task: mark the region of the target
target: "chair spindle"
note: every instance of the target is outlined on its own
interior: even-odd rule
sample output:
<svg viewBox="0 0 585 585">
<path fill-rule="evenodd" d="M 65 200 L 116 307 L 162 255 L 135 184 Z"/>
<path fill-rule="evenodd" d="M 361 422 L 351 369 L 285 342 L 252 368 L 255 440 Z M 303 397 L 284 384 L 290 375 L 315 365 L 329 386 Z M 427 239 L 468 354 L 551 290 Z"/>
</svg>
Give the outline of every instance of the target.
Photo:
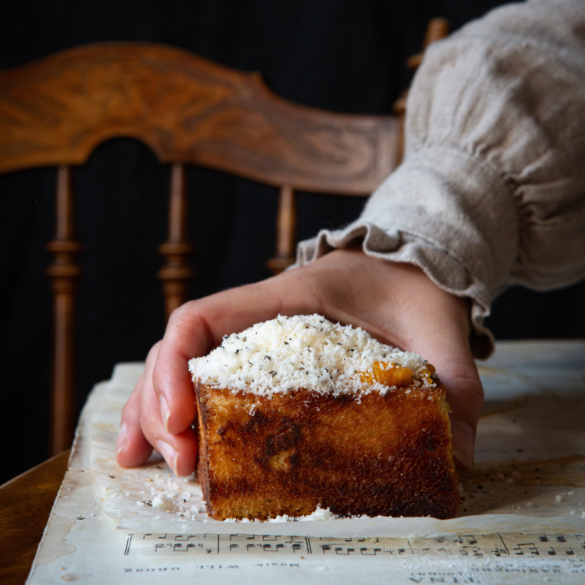
<svg viewBox="0 0 585 585">
<path fill-rule="evenodd" d="M 75 314 L 75 299 L 81 271 L 75 260 L 83 247 L 75 240 L 74 217 L 74 206 L 71 182 L 71 168 L 67 166 L 59 166 L 57 173 L 56 216 L 56 232 L 55 239 L 47 244 L 46 249 L 53 254 L 53 263 L 47 268 L 47 274 L 50 278 L 53 293 L 54 313 L 53 368 L 51 407 L 50 454 L 54 455 L 70 447 L 73 439 L 75 423 L 74 352 L 75 330 L 74 324 Z"/>
<path fill-rule="evenodd" d="M 443 18 L 433 18 L 428 24 L 421 52 L 412 56 L 407 59 L 406 64 L 407 68 L 414 70 L 418 69 L 423 60 L 424 54 L 429 45 L 448 36 L 449 34 L 449 24 L 447 20 Z M 398 99 L 394 102 L 393 107 L 394 113 L 399 117 L 399 131 L 397 159 L 398 164 L 402 161 L 404 153 L 404 130 L 406 111 L 406 107 L 409 89 L 403 91 Z"/>
<path fill-rule="evenodd" d="M 276 253 L 274 257 L 268 260 L 267 267 L 276 275 L 282 272 L 295 261 L 295 253 L 296 211 L 295 193 L 291 186 L 283 186 L 280 191 L 277 218 L 277 242 Z"/>
<path fill-rule="evenodd" d="M 168 241 L 159 246 L 159 251 L 166 259 L 165 266 L 158 272 L 158 276 L 163 282 L 163 291 L 165 298 L 165 309 L 167 320 L 173 311 L 187 300 L 190 282 L 196 275 L 189 265 L 189 259 L 194 252 L 193 246 L 188 242 L 187 231 L 187 203 L 185 169 L 183 164 L 175 163 L 172 167 L 169 206 Z"/>
</svg>

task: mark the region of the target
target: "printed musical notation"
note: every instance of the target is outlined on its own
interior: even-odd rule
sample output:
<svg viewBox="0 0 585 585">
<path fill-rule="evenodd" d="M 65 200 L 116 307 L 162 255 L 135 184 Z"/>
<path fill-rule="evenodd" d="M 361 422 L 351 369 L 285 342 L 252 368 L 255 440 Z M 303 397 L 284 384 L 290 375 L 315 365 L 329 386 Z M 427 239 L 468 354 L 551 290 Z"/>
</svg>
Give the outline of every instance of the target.
<svg viewBox="0 0 585 585">
<path fill-rule="evenodd" d="M 124 555 L 129 556 L 162 555 L 186 556 L 247 555 L 301 556 L 310 555 L 365 557 L 434 555 L 445 557 L 482 557 L 493 556 L 502 558 L 525 557 L 585 559 L 585 534 L 513 533 L 500 533 L 476 535 L 462 535 L 434 538 L 325 538 L 234 534 L 230 535 L 199 534 L 131 533 L 127 537 Z"/>
</svg>

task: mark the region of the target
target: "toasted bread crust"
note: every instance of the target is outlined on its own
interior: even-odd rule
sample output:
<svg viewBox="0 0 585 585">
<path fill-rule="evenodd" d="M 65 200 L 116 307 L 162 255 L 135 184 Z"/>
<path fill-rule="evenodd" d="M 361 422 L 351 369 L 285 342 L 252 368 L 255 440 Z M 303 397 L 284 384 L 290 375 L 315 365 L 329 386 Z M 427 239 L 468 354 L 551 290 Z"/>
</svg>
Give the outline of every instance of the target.
<svg viewBox="0 0 585 585">
<path fill-rule="evenodd" d="M 280 515 L 299 516 L 311 514 L 319 505 L 338 515 L 430 516 L 449 519 L 456 514 L 460 500 L 457 489 L 457 476 L 453 462 L 445 387 L 439 384 L 433 388 L 412 386 L 389 391 L 384 395 L 376 391 L 367 393 L 321 394 L 302 389 L 266 397 L 254 393 L 214 388 L 195 382 L 199 415 L 199 435 L 200 439 L 198 473 L 209 514 L 215 519 L 244 518 L 265 520 Z"/>
</svg>

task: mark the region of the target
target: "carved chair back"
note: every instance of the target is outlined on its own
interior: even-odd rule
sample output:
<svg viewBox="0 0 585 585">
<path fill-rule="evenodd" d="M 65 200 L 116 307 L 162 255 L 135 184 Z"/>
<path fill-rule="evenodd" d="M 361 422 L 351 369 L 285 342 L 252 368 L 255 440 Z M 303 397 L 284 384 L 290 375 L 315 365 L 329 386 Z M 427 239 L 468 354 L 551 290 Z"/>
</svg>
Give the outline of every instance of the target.
<svg viewBox="0 0 585 585">
<path fill-rule="evenodd" d="M 47 272 L 51 280 L 54 302 L 54 337 L 50 451 L 55 454 L 70 446 L 75 426 L 74 373 L 74 321 L 76 292 L 81 272 L 76 260 L 82 248 L 76 238 L 71 168 L 85 163 L 98 144 L 115 137 L 132 137 L 148 145 L 161 163 L 172 165 L 169 198 L 168 239 L 158 247 L 166 262 L 157 275 L 162 281 L 167 316 L 186 300 L 188 285 L 194 275 L 188 261 L 193 249 L 187 238 L 186 164 L 208 167 L 279 187 L 276 253 L 266 264 L 276 274 L 294 262 L 295 238 L 295 190 L 367 197 L 400 162 L 401 116 L 368 116 L 331 113 L 291 103 L 270 92 L 257 73 L 242 73 L 213 63 L 179 49 L 160 45 L 132 43 L 101 43 L 68 50 L 22 67 L 0 72 L 0 174 L 44 165 L 57 167 L 55 238 L 46 245 L 54 259 Z"/>
</svg>

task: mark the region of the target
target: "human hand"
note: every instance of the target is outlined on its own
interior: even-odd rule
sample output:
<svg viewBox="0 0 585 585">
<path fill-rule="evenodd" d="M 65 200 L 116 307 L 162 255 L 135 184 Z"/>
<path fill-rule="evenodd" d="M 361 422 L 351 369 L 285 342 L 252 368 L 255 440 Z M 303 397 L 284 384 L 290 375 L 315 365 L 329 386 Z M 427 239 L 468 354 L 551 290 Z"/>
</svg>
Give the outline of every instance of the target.
<svg viewBox="0 0 585 585">
<path fill-rule="evenodd" d="M 470 326 L 468 302 L 439 289 L 420 269 L 411 265 L 394 263 L 367 256 L 358 248 L 333 251 L 312 263 L 258 283 L 226 291 L 184 305 L 171 314 L 163 340 L 153 347 L 147 358 L 145 371 L 124 408 L 116 452 L 118 463 L 125 468 L 140 465 L 149 457 L 154 445 L 177 475 L 188 475 L 194 470 L 197 456 L 197 440 L 191 425 L 196 416 L 195 396 L 188 365 L 189 358 L 203 356 L 221 343 L 222 337 L 275 317 L 279 314 L 287 315 L 320 313 L 332 321 L 362 327 L 381 342 L 420 354 L 434 365 L 447 390 L 447 398 L 452 410 L 451 418 L 454 453 L 461 467 L 470 467 L 473 463 L 475 432 L 483 400 L 483 391 L 468 342 Z"/>
</svg>

